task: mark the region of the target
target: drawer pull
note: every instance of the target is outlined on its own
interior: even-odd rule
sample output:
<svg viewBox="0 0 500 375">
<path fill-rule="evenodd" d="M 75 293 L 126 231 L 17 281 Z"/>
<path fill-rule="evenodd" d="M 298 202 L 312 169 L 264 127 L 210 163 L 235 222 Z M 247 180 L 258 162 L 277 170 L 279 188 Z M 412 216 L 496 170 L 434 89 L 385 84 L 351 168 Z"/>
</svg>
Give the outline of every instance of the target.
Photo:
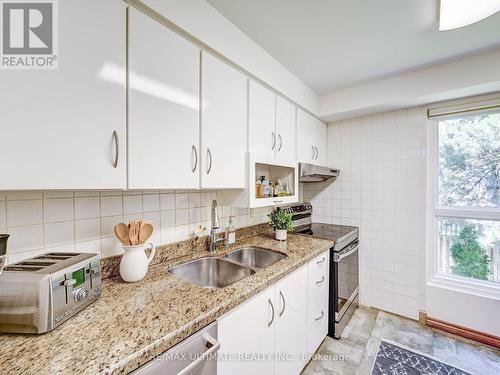
<svg viewBox="0 0 500 375">
<path fill-rule="evenodd" d="M 324 282 L 325 281 L 325 277 L 323 276 L 322 275 L 322 279 L 318 281 L 316 281 L 317 286 L 318 285 Z"/>
<path fill-rule="evenodd" d="M 326 261 L 326 257 L 323 257 L 321 260 L 316 262 L 318 265 L 324 263 Z"/>
<path fill-rule="evenodd" d="M 324 311 L 321 311 L 321 316 L 317 318 L 315 318 L 315 321 L 317 321 L 321 320 L 324 316 Z"/>
</svg>

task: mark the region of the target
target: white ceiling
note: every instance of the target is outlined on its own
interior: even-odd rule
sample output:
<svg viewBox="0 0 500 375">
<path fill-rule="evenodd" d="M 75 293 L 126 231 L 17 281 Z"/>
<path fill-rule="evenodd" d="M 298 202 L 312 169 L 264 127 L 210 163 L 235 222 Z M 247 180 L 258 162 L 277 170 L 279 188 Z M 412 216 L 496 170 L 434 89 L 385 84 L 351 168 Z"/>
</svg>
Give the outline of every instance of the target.
<svg viewBox="0 0 500 375">
<path fill-rule="evenodd" d="M 500 47 L 500 12 L 476 24 L 452 31 L 438 32 L 437 17 L 437 0 L 206 0 L 214 7 L 282 64 L 320 95 L 337 90 L 393 76 L 454 59 L 483 50 Z"/>
</svg>

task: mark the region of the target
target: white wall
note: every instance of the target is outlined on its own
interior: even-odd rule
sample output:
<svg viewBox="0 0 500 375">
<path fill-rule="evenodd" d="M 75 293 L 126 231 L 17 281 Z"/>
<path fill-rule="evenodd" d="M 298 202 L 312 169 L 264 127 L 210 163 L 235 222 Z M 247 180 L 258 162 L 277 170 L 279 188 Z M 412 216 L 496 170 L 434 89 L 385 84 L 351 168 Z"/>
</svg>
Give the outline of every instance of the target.
<svg viewBox="0 0 500 375">
<path fill-rule="evenodd" d="M 312 202 L 314 210 L 314 221 L 359 226 L 360 230 L 360 303 L 416 319 L 420 308 L 424 307 L 425 249 L 426 127 L 426 116 L 424 107 L 348 120 L 330 124 L 328 130 L 329 165 L 341 170 L 340 176 L 333 183 L 304 184 L 304 200 Z"/>
<path fill-rule="evenodd" d="M 334 92 L 320 97 L 320 116 L 330 121 L 379 112 L 392 110 L 447 100 L 493 92 L 500 90 L 500 49 L 450 62 L 444 63 L 414 72 L 403 74 L 383 80 Z"/>
<path fill-rule="evenodd" d="M 493 298 L 488 298 L 468 293 L 431 285 L 428 285 L 426 295 L 426 309 L 428 316 L 437 319 L 466 327 L 482 332 L 500 337 L 500 300 Z"/>
<path fill-rule="evenodd" d="M 318 115 L 318 96 L 307 86 L 227 19 L 207 2 L 203 0 L 143 0 L 145 4 L 156 10 L 178 26 L 196 37 L 228 58 L 287 96 L 313 113 Z"/>
<path fill-rule="evenodd" d="M 181 190 L 171 191 L 98 191 L 22 192 L 18 191 L 0 192 L 0 233 L 10 233 L 7 254 L 9 263 L 50 251 L 75 251 L 99 253 L 103 258 L 122 253 L 120 245 L 113 235 L 113 228 L 118 223 L 138 219 L 151 220 L 155 230 L 152 240 L 158 245 L 187 239 L 194 236 L 194 231 L 201 225 L 206 226 L 208 235 L 210 228 L 211 201 L 217 198 L 217 192 L 206 192 Z M 221 216 L 224 230 L 229 215 L 235 215 L 234 224 L 239 227 L 266 222 L 269 208 L 250 209 L 223 207 Z"/>
</svg>

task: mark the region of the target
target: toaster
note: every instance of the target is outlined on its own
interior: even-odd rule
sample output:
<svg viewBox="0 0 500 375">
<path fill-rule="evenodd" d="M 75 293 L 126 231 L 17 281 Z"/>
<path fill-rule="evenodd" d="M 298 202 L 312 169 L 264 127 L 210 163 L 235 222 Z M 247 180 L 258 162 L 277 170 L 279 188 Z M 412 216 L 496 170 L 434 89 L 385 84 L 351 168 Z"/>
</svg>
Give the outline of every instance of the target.
<svg viewBox="0 0 500 375">
<path fill-rule="evenodd" d="M 58 253 L 45 254 L 21 261 L 5 267 L 0 277 L 0 332 L 11 333 L 34 333 L 38 334 L 50 331 L 69 319 L 98 298 L 101 293 L 101 276 L 100 259 L 97 254 L 85 253 Z"/>
</svg>

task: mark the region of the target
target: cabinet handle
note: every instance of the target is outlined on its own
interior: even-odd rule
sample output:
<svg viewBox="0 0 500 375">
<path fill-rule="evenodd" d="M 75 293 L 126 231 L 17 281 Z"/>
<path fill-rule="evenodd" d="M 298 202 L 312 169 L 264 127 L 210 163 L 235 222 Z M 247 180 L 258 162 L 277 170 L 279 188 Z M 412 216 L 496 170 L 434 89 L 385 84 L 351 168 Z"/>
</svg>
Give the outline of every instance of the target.
<svg viewBox="0 0 500 375">
<path fill-rule="evenodd" d="M 209 148 L 207 148 L 207 158 L 209 161 L 208 167 L 206 173 L 209 174 L 211 170 L 212 166 L 212 156 L 211 152 Z"/>
<path fill-rule="evenodd" d="M 318 265 L 324 263 L 326 259 L 324 256 L 321 260 L 316 262 Z"/>
<path fill-rule="evenodd" d="M 198 162 L 198 156 L 196 147 L 193 144 L 192 149 L 192 150 L 194 157 L 194 166 L 192 168 L 192 172 L 194 173 L 196 171 Z"/>
<path fill-rule="evenodd" d="M 276 146 L 276 136 L 274 132 L 272 132 L 273 143 L 272 144 L 272 150 L 274 150 Z"/>
<path fill-rule="evenodd" d="M 316 155 L 315 160 L 317 160 L 319 155 L 319 152 L 316 146 L 314 146 L 314 147 L 316 151 Z"/>
<path fill-rule="evenodd" d="M 316 281 L 317 286 L 318 285 L 324 282 L 325 281 L 325 277 L 323 275 L 322 278 L 320 281 Z"/>
<path fill-rule="evenodd" d="M 279 312 L 279 316 L 280 318 L 283 314 L 285 310 L 286 306 L 286 302 L 283 294 L 281 290 L 279 293 L 279 294 L 282 300 L 283 306 L 283 307 L 280 313 Z"/>
<path fill-rule="evenodd" d="M 278 152 L 281 151 L 283 143 L 282 138 L 280 134 L 278 134 L 279 144 L 278 148 Z"/>
<path fill-rule="evenodd" d="M 115 152 L 113 164 L 113 168 L 117 168 L 119 159 L 119 139 L 118 134 L 116 130 L 114 130 L 113 133 L 113 137 L 115 148 Z"/>
<path fill-rule="evenodd" d="M 324 316 L 324 311 L 321 311 L 321 316 L 317 318 L 315 318 L 315 321 L 317 321 L 321 320 Z"/>
<path fill-rule="evenodd" d="M 274 320 L 275 314 L 274 307 L 271 300 L 269 299 L 268 298 L 268 302 L 271 308 L 272 312 L 272 317 L 269 323 L 268 322 L 268 326 L 269 328 L 272 324 Z"/>
<path fill-rule="evenodd" d="M 315 159 L 316 151 L 314 146 L 311 146 L 312 148 L 313 153 L 312 158 L 313 161 Z"/>
</svg>

